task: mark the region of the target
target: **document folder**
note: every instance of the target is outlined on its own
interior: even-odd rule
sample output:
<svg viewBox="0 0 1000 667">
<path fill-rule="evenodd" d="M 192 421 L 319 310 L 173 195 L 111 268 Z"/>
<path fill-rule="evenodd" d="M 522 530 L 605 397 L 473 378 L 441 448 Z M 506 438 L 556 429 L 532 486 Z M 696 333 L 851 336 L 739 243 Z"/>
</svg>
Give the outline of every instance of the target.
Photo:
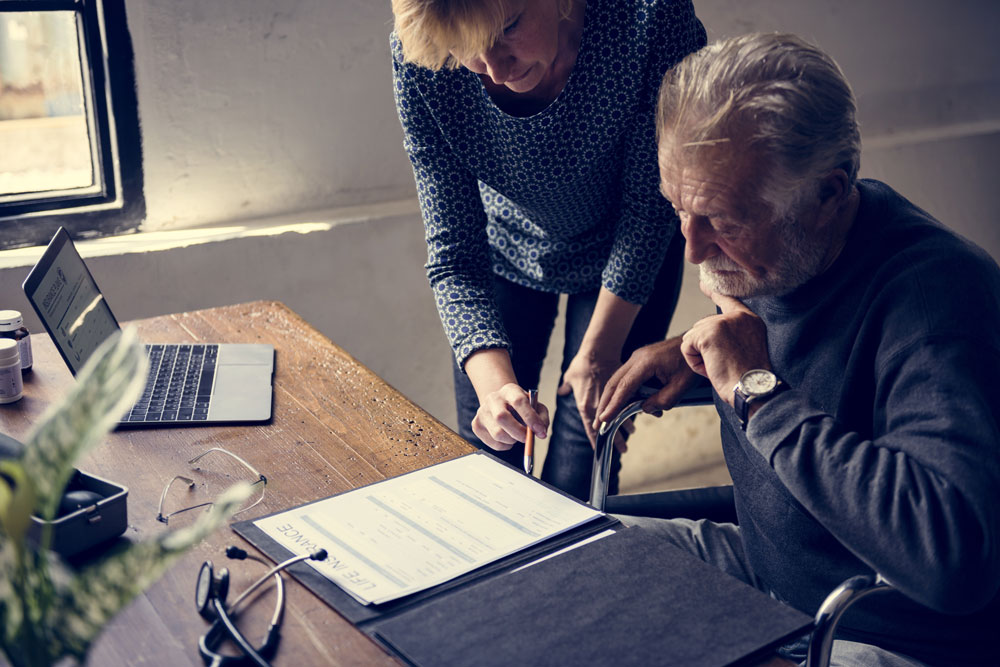
<svg viewBox="0 0 1000 667">
<path fill-rule="evenodd" d="M 590 664 L 716 666 L 751 662 L 810 629 L 813 620 L 671 545 L 661 537 L 636 527 L 626 528 L 616 518 L 601 514 L 600 518 L 437 586 L 382 604 L 364 605 L 314 569 L 300 564 L 289 569 L 292 575 L 348 620 L 406 663 L 416 665 L 586 665 Z M 250 521 L 235 523 L 233 529 L 276 562 L 292 554 Z"/>
<path fill-rule="evenodd" d="M 641 528 L 628 528 L 532 566 L 488 579 L 428 602 L 419 609 L 371 624 L 374 637 L 409 664 L 438 666 L 583 665 L 710 667 L 755 663 L 780 645 L 810 630 L 812 619 L 729 576 Z"/>
</svg>

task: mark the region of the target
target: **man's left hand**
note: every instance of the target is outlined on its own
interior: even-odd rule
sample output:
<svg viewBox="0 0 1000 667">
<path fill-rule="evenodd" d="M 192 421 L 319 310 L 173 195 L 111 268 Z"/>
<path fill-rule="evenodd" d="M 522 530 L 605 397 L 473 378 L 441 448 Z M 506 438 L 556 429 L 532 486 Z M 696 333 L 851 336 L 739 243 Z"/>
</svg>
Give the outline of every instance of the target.
<svg viewBox="0 0 1000 667">
<path fill-rule="evenodd" d="M 681 351 L 685 360 L 693 371 L 708 378 L 716 392 L 723 400 L 732 405 L 733 401 L 733 390 L 744 372 L 755 368 L 771 369 L 767 346 L 766 328 L 761 320 L 741 302 L 734 298 L 710 292 L 709 296 L 722 313 L 699 320 L 682 338 Z"/>
</svg>

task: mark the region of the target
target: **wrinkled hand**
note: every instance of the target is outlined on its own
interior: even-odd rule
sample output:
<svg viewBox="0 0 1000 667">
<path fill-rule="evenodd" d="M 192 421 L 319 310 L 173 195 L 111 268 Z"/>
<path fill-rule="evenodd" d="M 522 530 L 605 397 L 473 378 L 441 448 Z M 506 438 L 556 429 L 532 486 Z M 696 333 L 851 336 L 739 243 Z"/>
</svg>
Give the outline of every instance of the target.
<svg viewBox="0 0 1000 667">
<path fill-rule="evenodd" d="M 546 438 L 549 424 L 549 415 L 547 407 L 540 403 L 532 410 L 527 392 L 515 383 L 508 383 L 496 391 L 489 394 L 482 399 L 477 413 L 472 422 L 472 429 L 476 436 L 491 448 L 500 451 L 507 451 L 517 442 L 525 442 L 528 427 L 532 428 L 537 438 Z M 520 417 L 524 425 L 514 416 Z"/>
<path fill-rule="evenodd" d="M 574 357 L 563 376 L 563 381 L 557 391 L 558 395 L 565 396 L 572 393 L 592 447 L 596 445 L 597 431 L 593 425 L 602 391 L 605 384 L 620 364 L 616 358 L 598 359 L 589 354 L 579 353 Z M 624 438 L 615 438 L 620 451 L 624 451 Z"/>
<path fill-rule="evenodd" d="M 649 380 L 655 378 L 665 386 L 644 402 L 642 407 L 645 412 L 655 412 L 671 408 L 695 381 L 696 376 L 689 367 L 680 351 L 681 341 L 679 337 L 647 345 L 636 350 L 626 362 L 611 378 L 606 385 L 598 405 L 595 426 L 599 426 L 600 422 L 611 421 L 630 401 L 641 386 Z"/>
<path fill-rule="evenodd" d="M 687 363 L 693 371 L 708 378 L 717 394 L 729 404 L 733 405 L 733 390 L 744 372 L 756 368 L 771 369 L 767 345 L 766 329 L 763 321 L 737 299 L 713 293 L 708 294 L 722 312 L 699 320 L 682 338 L 681 351 Z"/>
</svg>

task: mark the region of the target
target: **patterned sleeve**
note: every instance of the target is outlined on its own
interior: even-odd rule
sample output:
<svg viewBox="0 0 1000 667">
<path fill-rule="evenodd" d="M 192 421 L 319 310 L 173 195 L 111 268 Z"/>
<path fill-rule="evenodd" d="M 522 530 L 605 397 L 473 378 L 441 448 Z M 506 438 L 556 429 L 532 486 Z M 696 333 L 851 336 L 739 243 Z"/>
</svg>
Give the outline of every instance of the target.
<svg viewBox="0 0 1000 667">
<path fill-rule="evenodd" d="M 414 171 L 418 198 L 424 224 L 428 255 L 425 267 L 444 329 L 461 368 L 469 355 L 480 349 L 495 347 L 510 347 L 494 298 L 490 254 L 486 230 L 486 217 L 480 197 L 477 179 L 455 156 L 437 126 L 424 94 L 435 82 L 430 70 L 402 62 L 398 41 L 394 34 L 392 38 L 394 89 L 397 110 L 404 133 L 404 146 Z"/>
<path fill-rule="evenodd" d="M 670 241 L 678 228 L 677 218 L 670 205 L 660 192 L 655 133 L 655 114 L 659 86 L 664 74 L 687 55 L 701 48 L 706 42 L 705 29 L 697 18 L 690 0 L 650 0 L 641 4 L 632 36 L 646 52 L 646 67 L 642 74 L 640 98 L 625 149 L 623 176 L 623 203 L 613 245 L 602 275 L 602 283 L 605 288 L 629 302 L 641 304 L 648 298 Z"/>
</svg>

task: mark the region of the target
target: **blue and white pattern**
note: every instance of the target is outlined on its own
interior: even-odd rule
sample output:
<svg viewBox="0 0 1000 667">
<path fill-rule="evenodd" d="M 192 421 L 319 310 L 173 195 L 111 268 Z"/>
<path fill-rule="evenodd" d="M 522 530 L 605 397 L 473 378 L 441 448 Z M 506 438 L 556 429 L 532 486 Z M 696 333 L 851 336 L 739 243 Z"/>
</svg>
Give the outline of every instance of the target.
<svg viewBox="0 0 1000 667">
<path fill-rule="evenodd" d="M 655 103 L 662 74 L 689 53 L 704 45 L 706 36 L 689 0 L 588 0 L 579 56 L 561 95 L 543 111 L 528 117 L 509 116 L 493 103 L 477 75 L 463 68 L 435 71 L 403 62 L 399 40 L 392 35 L 395 98 L 405 137 L 404 144 L 414 170 L 428 249 L 427 273 L 446 332 L 460 365 L 479 348 L 510 347 L 492 297 L 492 274 L 540 291 L 575 294 L 602 286 L 627 301 L 644 304 L 677 224 L 670 206 L 660 194 L 655 141 Z"/>
</svg>

